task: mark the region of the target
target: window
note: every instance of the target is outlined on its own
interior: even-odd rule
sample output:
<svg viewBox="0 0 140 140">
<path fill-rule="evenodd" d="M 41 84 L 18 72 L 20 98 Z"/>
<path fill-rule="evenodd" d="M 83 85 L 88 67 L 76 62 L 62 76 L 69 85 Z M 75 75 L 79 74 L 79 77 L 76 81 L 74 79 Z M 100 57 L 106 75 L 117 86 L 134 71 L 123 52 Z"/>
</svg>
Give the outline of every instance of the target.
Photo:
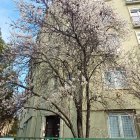
<svg viewBox="0 0 140 140">
<path fill-rule="evenodd" d="M 126 4 L 136 3 L 140 3 L 140 0 L 125 0 L 126 2 Z"/>
<path fill-rule="evenodd" d="M 105 72 L 105 85 L 110 88 L 121 89 L 123 89 L 127 87 L 126 76 L 126 71 L 122 69 L 114 69 L 116 70 L 112 70 Z"/>
<path fill-rule="evenodd" d="M 136 35 L 137 39 L 139 45 L 140 43 L 140 32 L 136 32 Z"/>
<path fill-rule="evenodd" d="M 129 114 L 130 115 L 121 114 L 117 114 L 113 113 L 115 114 L 109 114 L 109 134 L 111 138 L 135 138 L 136 136 L 136 134 L 134 124 L 133 115 Z"/>
<path fill-rule="evenodd" d="M 135 8 L 130 10 L 130 14 L 132 19 L 133 26 L 135 27 L 139 27 L 140 25 L 140 8 Z"/>
</svg>

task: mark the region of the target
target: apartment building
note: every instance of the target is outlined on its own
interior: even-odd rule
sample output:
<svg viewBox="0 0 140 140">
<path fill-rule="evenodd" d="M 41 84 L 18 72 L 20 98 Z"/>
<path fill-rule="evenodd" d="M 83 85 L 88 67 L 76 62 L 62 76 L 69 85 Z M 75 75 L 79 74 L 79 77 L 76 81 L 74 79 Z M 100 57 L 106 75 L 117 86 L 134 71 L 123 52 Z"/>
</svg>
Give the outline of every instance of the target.
<svg viewBox="0 0 140 140">
<path fill-rule="evenodd" d="M 140 107 L 139 100 L 130 95 L 127 94 L 128 91 L 126 82 L 123 78 L 126 72 L 123 68 L 116 68 L 109 71 L 105 71 L 103 76 L 105 83 L 109 88 L 110 92 L 105 90 L 105 93 L 109 92 L 110 93 L 114 93 L 118 92 L 118 97 L 120 93 L 124 94 L 123 98 L 128 100 L 121 107 L 113 101 L 109 102 L 108 108 L 104 108 L 96 103 L 96 107 L 91 108 L 91 114 L 90 127 L 91 125 L 90 137 L 99 138 L 138 138 L 140 135 L 140 121 L 139 117 L 140 111 Z M 18 136 L 31 137 L 64 137 L 66 138 L 73 137 L 71 132 L 64 122 L 57 116 L 52 113 L 43 111 L 39 111 L 30 109 L 26 109 L 21 116 L 21 121 L 19 129 Z M 128 22 L 128 25 L 131 32 L 130 37 L 123 42 L 122 46 L 123 50 L 128 51 L 134 47 L 138 47 L 140 43 L 140 0 L 106 0 L 106 2 L 113 7 L 116 12 L 120 14 L 120 16 Z M 37 100 L 34 96 L 31 100 L 31 104 L 34 105 L 35 100 Z M 72 105 L 73 104 L 69 103 L 70 108 L 70 112 L 73 114 Z M 73 115 L 71 117 L 76 124 L 74 115 Z M 123 103 L 123 100 L 119 101 Z M 131 105 L 130 103 L 131 100 Z M 84 113 L 84 108 L 83 111 Z"/>
</svg>

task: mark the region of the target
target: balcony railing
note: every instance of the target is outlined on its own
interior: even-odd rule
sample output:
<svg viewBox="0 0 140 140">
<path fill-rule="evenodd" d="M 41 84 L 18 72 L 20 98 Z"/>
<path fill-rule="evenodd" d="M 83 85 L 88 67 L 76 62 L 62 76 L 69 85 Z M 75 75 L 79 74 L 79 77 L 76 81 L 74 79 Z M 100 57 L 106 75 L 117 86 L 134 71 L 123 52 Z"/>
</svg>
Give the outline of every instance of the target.
<svg viewBox="0 0 140 140">
<path fill-rule="evenodd" d="M 38 137 L 1 137 L 0 140 L 140 140 L 140 139 L 136 138 L 60 138 L 56 137 L 58 138 L 48 137 L 42 137 L 44 138 Z"/>
<path fill-rule="evenodd" d="M 140 0 L 125 0 L 126 4 L 133 4 L 140 3 Z"/>
</svg>

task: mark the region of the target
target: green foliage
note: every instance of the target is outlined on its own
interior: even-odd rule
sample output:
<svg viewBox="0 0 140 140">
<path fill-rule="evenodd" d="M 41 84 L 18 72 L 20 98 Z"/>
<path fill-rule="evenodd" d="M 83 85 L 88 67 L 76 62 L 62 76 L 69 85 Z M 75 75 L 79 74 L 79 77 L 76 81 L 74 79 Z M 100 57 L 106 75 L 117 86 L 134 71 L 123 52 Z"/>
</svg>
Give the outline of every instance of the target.
<svg viewBox="0 0 140 140">
<path fill-rule="evenodd" d="M 1 34 L 1 30 L 0 33 L 0 52 L 1 54 L 4 48 L 5 44 L 4 39 L 3 41 Z"/>
<path fill-rule="evenodd" d="M 14 77 L 15 73 L 12 68 L 12 64 L 11 60 L 10 62 L 6 61 L 9 59 L 5 56 L 5 53 L 4 53 L 6 50 L 7 49 L 6 44 L 2 38 L 0 32 L 0 130 L 2 130 L 6 125 L 11 124 L 15 115 L 16 109 L 16 104 L 14 102 L 14 97 L 13 95 L 14 91 L 14 87 L 10 82 L 10 78 L 11 80 L 13 76 Z"/>
</svg>

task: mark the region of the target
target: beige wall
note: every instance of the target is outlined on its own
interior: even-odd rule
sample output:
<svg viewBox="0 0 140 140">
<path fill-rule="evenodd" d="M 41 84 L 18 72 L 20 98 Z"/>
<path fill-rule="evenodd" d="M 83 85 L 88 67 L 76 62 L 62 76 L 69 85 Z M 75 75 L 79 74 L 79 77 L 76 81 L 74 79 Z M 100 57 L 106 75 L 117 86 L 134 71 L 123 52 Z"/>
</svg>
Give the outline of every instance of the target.
<svg viewBox="0 0 140 140">
<path fill-rule="evenodd" d="M 111 0 L 107 2 L 107 3 L 113 7 L 122 19 L 126 19 L 124 20 L 126 21 L 128 26 L 129 32 L 128 36 L 126 36 L 126 40 L 127 41 L 123 42 L 122 46 L 123 50 L 127 51 L 128 50 L 136 47 L 137 45 L 138 47 L 137 37 L 136 39 L 135 31 L 139 32 L 140 30 L 140 28 L 134 28 L 132 24 L 130 15 L 129 10 L 129 9 L 133 8 L 137 8 L 138 6 L 140 9 L 140 3 L 138 4 L 129 4 L 129 5 L 125 3 L 125 0 Z"/>
</svg>

